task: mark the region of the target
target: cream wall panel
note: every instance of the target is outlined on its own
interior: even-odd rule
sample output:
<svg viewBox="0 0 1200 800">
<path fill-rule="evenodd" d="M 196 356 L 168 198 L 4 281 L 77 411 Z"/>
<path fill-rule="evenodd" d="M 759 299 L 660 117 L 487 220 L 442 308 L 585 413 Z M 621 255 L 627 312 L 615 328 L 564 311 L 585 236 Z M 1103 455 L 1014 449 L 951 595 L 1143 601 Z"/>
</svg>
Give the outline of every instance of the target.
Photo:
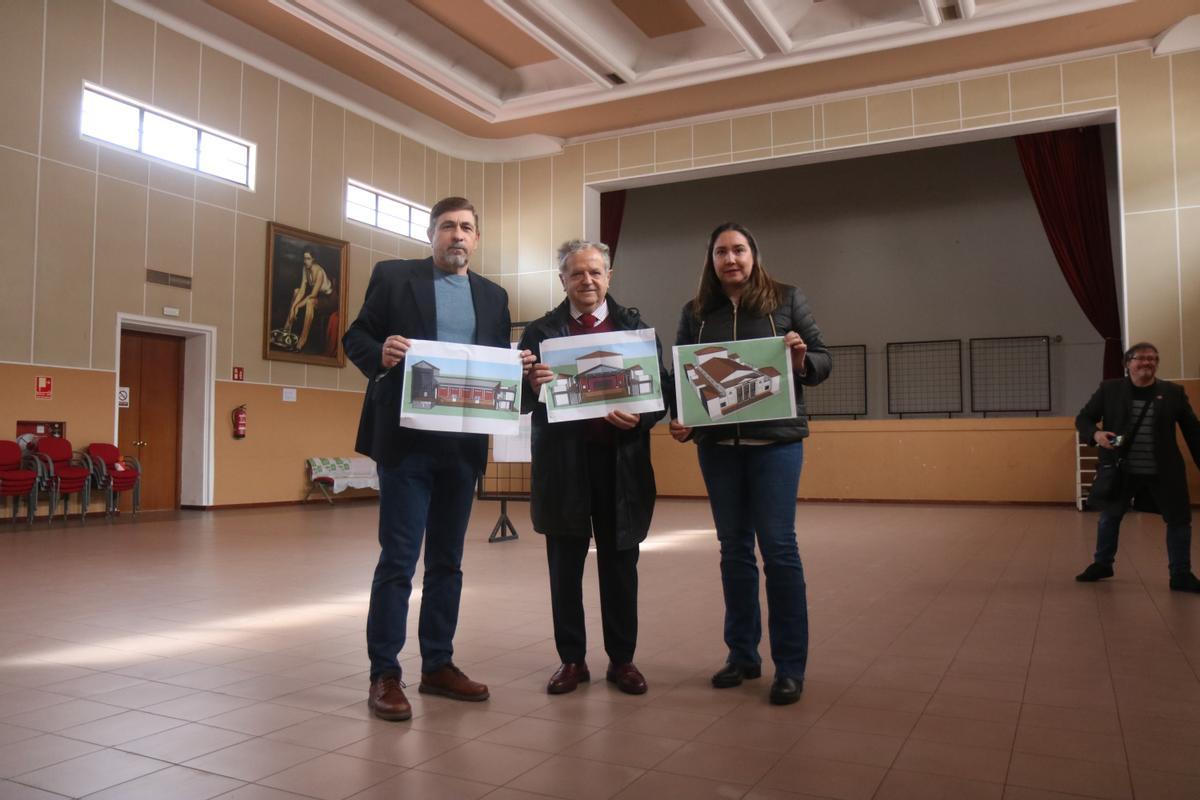
<svg viewBox="0 0 1200 800">
<path fill-rule="evenodd" d="M 38 147 L 38 134 L 42 87 L 41 82 L 44 3 L 24 0 L 4 4 L 4 24 L 0 26 L 0 97 L 4 97 L 4 113 L 0 115 L 0 144 L 36 154 Z"/>
<path fill-rule="evenodd" d="M 165 308 L 178 309 L 178 319 L 185 321 L 190 321 L 191 292 L 185 289 L 148 283 L 145 287 L 146 300 L 144 312 L 147 316 L 168 318 Z M 175 319 L 175 314 L 170 316 Z"/>
<path fill-rule="evenodd" d="M 456 158 L 451 158 L 449 166 L 450 174 L 450 180 L 448 190 L 449 194 L 455 196 L 466 196 L 470 199 L 467 194 L 466 181 L 466 161 Z"/>
<path fill-rule="evenodd" d="M 312 173 L 310 207 L 310 222 L 311 230 L 342 239 L 345 191 L 345 179 L 343 171 L 343 137 L 345 113 L 341 108 L 317 97 L 314 106 L 313 122 Z"/>
<path fill-rule="evenodd" d="M 100 62 L 102 5 L 100 0 L 55 0 L 47 3 L 44 72 L 45 83 L 42 116 L 42 155 L 88 169 L 95 169 L 97 146 L 80 139 L 80 120 L 82 81 L 98 82 L 100 78 Z"/>
<path fill-rule="evenodd" d="M 915 125 L 941 123 L 952 120 L 956 121 L 961 117 L 960 90 L 958 82 L 954 82 L 913 89 L 913 108 Z"/>
<path fill-rule="evenodd" d="M 283 386 L 304 387 L 306 383 L 306 365 L 282 361 L 268 361 L 270 373 L 270 383 Z"/>
<path fill-rule="evenodd" d="M 620 169 L 624 169 L 652 164 L 654 160 L 654 133 L 642 133 L 620 137 L 618 141 L 618 164 Z"/>
<path fill-rule="evenodd" d="M 398 195 L 400 187 L 400 166 L 401 138 L 399 134 L 375 123 L 374 127 L 371 181 L 373 186 L 393 195 Z"/>
<path fill-rule="evenodd" d="M 232 353 L 226 345 L 233 335 L 234 282 L 236 214 L 229 210 L 197 203 L 195 210 L 194 272 L 191 295 L 191 322 L 216 326 L 216 378 L 227 379 L 231 377 Z"/>
<path fill-rule="evenodd" d="M 565 147 L 562 154 L 553 158 L 553 185 L 552 194 L 553 216 L 551 234 L 551 242 L 553 251 L 566 240 L 584 237 L 583 202 L 584 177 L 583 170 L 583 147 L 579 145 Z M 557 264 L 552 254 L 550 268 L 557 271 Z"/>
<path fill-rule="evenodd" d="M 481 274 L 498 275 L 502 272 L 503 210 L 503 166 L 497 163 L 485 163 L 483 167 L 483 202 L 475 201 L 476 208 L 480 211 L 481 217 L 480 231 L 482 235 L 477 255 L 482 257 Z"/>
<path fill-rule="evenodd" d="M 401 238 L 395 235 L 381 230 L 371 229 L 370 233 L 371 249 L 378 258 L 397 258 L 400 254 L 400 246 Z"/>
<path fill-rule="evenodd" d="M 192 275 L 193 212 L 196 205 L 191 201 L 151 189 L 150 193 L 147 244 L 147 266 L 152 269 L 183 275 Z"/>
<path fill-rule="evenodd" d="M 422 201 L 425 205 L 430 207 L 436 203 L 438 197 L 437 153 L 431 148 L 426 148 L 425 155 L 425 182 Z"/>
<path fill-rule="evenodd" d="M 1115 96 L 1116 92 L 1116 60 L 1113 55 L 1100 58 L 1071 62 L 1062 65 L 1063 100 L 1068 102 Z"/>
<path fill-rule="evenodd" d="M 730 120 L 723 120 L 718 122 L 706 123 L 693 126 L 693 157 L 697 159 L 728 154 L 732 147 L 732 133 Z"/>
<path fill-rule="evenodd" d="M 96 222 L 95 269 L 92 316 L 92 367 L 100 369 L 114 369 L 116 364 L 115 341 L 117 312 L 143 314 L 145 307 L 146 238 L 148 210 L 148 188 L 103 176 L 98 178 Z M 224 305 L 229 306 L 231 298 L 227 293 Z"/>
<path fill-rule="evenodd" d="M 148 185 L 149 177 L 149 161 L 145 157 L 109 147 L 100 146 L 98 150 L 98 167 L 99 173 L 143 185 Z"/>
<path fill-rule="evenodd" d="M 238 213 L 236 223 L 235 275 L 233 321 L 232 365 L 244 367 L 246 381 L 269 382 L 268 362 L 262 359 L 266 238 L 266 224 L 260 218 Z"/>
<path fill-rule="evenodd" d="M 312 148 L 313 96 L 282 81 L 280 85 L 276 169 L 276 198 L 274 220 L 307 230 L 309 223 L 309 206 Z"/>
<path fill-rule="evenodd" d="M 200 60 L 200 45 L 195 41 L 158 24 L 156 31 L 154 49 L 154 88 L 153 105 L 193 120 L 197 118 L 199 106 Z"/>
<path fill-rule="evenodd" d="M 276 164 L 276 113 L 278 105 L 278 80 L 252 67 L 244 66 L 243 71 L 241 111 L 242 127 L 241 136 L 257 145 L 256 181 L 254 192 L 238 189 L 238 212 L 272 220 L 274 214 Z"/>
<path fill-rule="evenodd" d="M 865 133 L 867 129 L 867 120 L 866 101 L 862 98 L 857 98 L 824 104 L 824 127 L 823 134 L 826 139 L 856 135 Z"/>
<path fill-rule="evenodd" d="M 517 276 L 517 291 L 515 299 L 510 293 L 510 315 L 516 313 L 513 319 L 528 321 L 534 320 L 540 317 L 553 307 L 554 303 L 561 302 L 561 297 L 551 300 L 550 282 L 555 273 L 542 272 L 538 273 L 521 274 Z"/>
<path fill-rule="evenodd" d="M 105 87 L 146 103 L 152 102 L 154 77 L 155 23 L 126 9 L 114 2 L 104 2 L 104 39 L 101 84 Z"/>
<path fill-rule="evenodd" d="M 96 173 L 43 160 L 39 195 L 36 290 L 33 358 L 35 362 L 78 367 L 90 366 L 90 351 L 94 205 L 96 189 Z"/>
<path fill-rule="evenodd" d="M 237 202 L 237 185 L 211 177 L 197 176 L 195 186 L 195 199 L 199 202 L 215 205 L 230 210 L 235 210 Z"/>
<path fill-rule="evenodd" d="M 351 245 L 349 255 L 349 266 L 347 304 L 347 327 L 353 322 L 361 309 L 372 270 L 374 265 L 367 250 L 361 247 Z M 338 388 L 345 390 L 365 390 L 367 384 L 366 379 L 355 365 L 347 358 L 345 369 L 338 370 Z"/>
<path fill-rule="evenodd" d="M 1176 177 L 1178 189 L 1178 203 L 1182 206 L 1200 205 L 1200 50 L 1172 57 L 1173 110 L 1174 114 Z"/>
<path fill-rule="evenodd" d="M 732 150 L 737 151 L 747 151 L 770 147 L 772 143 L 772 123 L 770 114 L 760 114 L 750 116 L 733 118 L 732 123 Z"/>
<path fill-rule="evenodd" d="M 0 184 L 5 188 L 0 194 L 0 252 L 4 252 L 4 313 L 0 314 L 0 361 L 28 362 L 30 358 L 34 292 L 34 242 L 37 189 L 37 159 L 33 156 L 0 147 Z"/>
<path fill-rule="evenodd" d="M 1170 78 L 1170 61 L 1166 59 L 1152 59 L 1148 51 L 1118 56 L 1118 88 L 1120 104 L 1120 139 L 1125 213 L 1173 208 L 1175 201 L 1172 143 Z"/>
<path fill-rule="evenodd" d="M 691 126 L 684 126 L 654 132 L 654 159 L 656 164 L 660 165 L 671 162 L 686 160 L 690 161 L 692 154 L 692 143 Z"/>
<path fill-rule="evenodd" d="M 195 185 L 198 179 L 194 172 L 156 161 L 151 160 L 149 164 L 148 185 L 154 189 L 191 199 L 195 197 Z"/>
<path fill-rule="evenodd" d="M 502 201 L 501 226 L 501 273 L 516 273 L 520 271 L 520 254 L 519 250 L 520 232 L 520 162 L 508 162 L 503 164 L 501 197 Z"/>
<path fill-rule="evenodd" d="M 523 273 L 550 270 L 553 245 L 551 240 L 552 222 L 552 207 L 551 196 L 552 182 L 550 157 L 520 161 L 520 192 L 519 205 L 520 209 L 518 251 L 518 271 Z"/>
<path fill-rule="evenodd" d="M 469 199 L 476 208 L 477 212 L 482 213 L 484 201 L 484 168 L 481 162 L 467 160 L 464 164 L 464 179 L 463 196 Z"/>
<path fill-rule="evenodd" d="M 1192 379 L 1200 378 L 1200 208 L 1193 207 L 1179 210 L 1180 259 L 1180 279 L 1181 297 L 1183 378 Z M 1192 397 L 1193 407 L 1200 405 L 1200 401 Z"/>
<path fill-rule="evenodd" d="M 913 107 L 914 103 L 912 91 L 903 91 L 868 97 L 867 111 L 869 131 L 879 131 L 910 126 L 914 124 Z"/>
<path fill-rule="evenodd" d="M 439 152 L 437 158 L 437 188 L 435 200 L 450 196 L 452 193 L 450 189 L 451 180 L 450 171 L 450 157 Z"/>
<path fill-rule="evenodd" d="M 815 137 L 813 107 L 806 107 L 772 112 L 772 140 L 776 147 L 792 144 L 812 141 Z"/>
<path fill-rule="evenodd" d="M 312 365 L 305 366 L 305 385 L 309 387 L 336 389 L 338 385 L 340 369 L 335 367 Z"/>
<path fill-rule="evenodd" d="M 424 203 L 425 159 L 425 146 L 421 143 L 403 136 L 400 151 L 401 165 L 399 182 L 399 195 L 403 198 L 420 204 Z"/>
<path fill-rule="evenodd" d="M 198 121 L 225 133 L 240 136 L 241 120 L 241 63 L 211 48 L 203 47 L 201 54 L 201 70 Z M 215 204 L 227 209 L 236 209 L 237 189 L 233 184 L 216 179 L 200 177 L 196 182 L 196 200 Z"/>
<path fill-rule="evenodd" d="M 1007 114 L 1010 110 L 1009 78 L 1007 74 L 1002 74 L 960 82 L 962 117 L 973 117 L 1000 114 Z"/>
<path fill-rule="evenodd" d="M 374 123 L 346 110 L 344 124 L 344 138 L 343 153 L 345 178 L 371 184 L 373 171 Z M 371 244 L 371 233 L 369 228 L 361 224 L 344 221 L 342 225 L 342 238 L 352 242 L 369 248 Z M 344 199 L 344 188 L 341 192 Z"/>
<path fill-rule="evenodd" d="M 1013 72 L 1011 76 L 1012 109 L 1023 109 L 1036 108 L 1059 104 L 1062 102 L 1062 77 L 1060 67 L 1056 66 Z"/>
<path fill-rule="evenodd" d="M 595 173 L 616 170 L 619 165 L 619 147 L 618 138 L 587 142 L 584 151 L 585 173 L 589 175 Z"/>
<path fill-rule="evenodd" d="M 1161 359 L 1160 371 L 1165 379 L 1181 377 L 1181 338 L 1178 254 L 1176 246 L 1176 213 L 1172 211 L 1130 215 L 1125 215 L 1128 325 L 1130 341 L 1152 341 L 1159 348 Z"/>
</svg>

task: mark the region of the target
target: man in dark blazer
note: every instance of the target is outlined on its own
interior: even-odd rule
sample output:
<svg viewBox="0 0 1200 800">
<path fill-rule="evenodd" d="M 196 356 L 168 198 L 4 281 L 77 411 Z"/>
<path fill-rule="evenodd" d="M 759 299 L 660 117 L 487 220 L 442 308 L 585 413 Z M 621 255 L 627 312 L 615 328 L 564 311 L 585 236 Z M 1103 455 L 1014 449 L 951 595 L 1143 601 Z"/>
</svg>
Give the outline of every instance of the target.
<svg viewBox="0 0 1200 800">
<path fill-rule="evenodd" d="M 1200 582 L 1190 569 L 1191 517 L 1185 463 L 1177 444 L 1176 425 L 1182 433 L 1194 462 L 1200 467 L 1200 425 L 1182 386 L 1155 378 L 1160 356 L 1154 344 L 1143 342 L 1134 345 L 1123 355 L 1128 377 L 1103 382 L 1076 418 L 1076 425 L 1082 444 L 1096 444 L 1100 449 L 1098 470 L 1116 469 L 1118 456 L 1122 456 L 1119 490 L 1101 507 L 1094 562 L 1075 578 L 1084 583 L 1112 577 L 1121 521 L 1134 498 L 1148 498 L 1161 513 L 1166 524 L 1166 541 L 1170 571 L 1169 588 L 1176 591 L 1200 592 Z"/>
<path fill-rule="evenodd" d="M 367 626 L 371 681 L 368 704 L 378 718 L 396 721 L 411 718 L 411 707 L 403 692 L 398 655 L 405 643 L 408 606 L 416 564 L 424 542 L 424 573 L 419 625 L 422 672 L 419 691 L 470 701 L 487 700 L 489 688 L 468 678 L 451 662 L 462 584 L 461 560 L 476 482 L 486 463 L 486 435 L 432 432 L 399 427 L 399 413 L 404 386 L 402 361 L 413 339 L 446 341 L 508 348 L 511 325 L 506 291 L 467 267 L 480 238 L 476 212 L 468 199 L 452 197 L 439 201 L 430 212 L 431 259 L 380 261 L 374 268 L 360 313 L 342 340 L 347 354 L 368 379 L 355 450 L 376 460 L 380 486 L 379 538 L 381 551 L 372 584 Z M 526 354 L 527 369 L 533 356 Z"/>
</svg>

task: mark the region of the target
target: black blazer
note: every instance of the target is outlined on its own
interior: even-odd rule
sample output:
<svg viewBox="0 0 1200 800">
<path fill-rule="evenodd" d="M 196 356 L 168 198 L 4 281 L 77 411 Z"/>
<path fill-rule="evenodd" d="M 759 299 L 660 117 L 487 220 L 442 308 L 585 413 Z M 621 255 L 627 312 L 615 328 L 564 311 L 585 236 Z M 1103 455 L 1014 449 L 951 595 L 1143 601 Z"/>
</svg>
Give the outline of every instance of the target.
<svg viewBox="0 0 1200 800">
<path fill-rule="evenodd" d="M 1184 460 L 1177 443 L 1176 424 L 1180 430 L 1194 462 L 1200 467 L 1200 425 L 1183 388 L 1177 384 L 1157 379 L 1154 384 L 1154 442 L 1159 481 L 1164 491 L 1162 514 L 1169 523 L 1182 523 L 1190 519 L 1190 504 Z M 1137 419 L 1132 416 L 1132 384 L 1126 377 L 1103 382 L 1077 416 L 1075 422 L 1081 443 L 1092 444 L 1097 427 L 1124 435 Z M 1099 449 L 1099 459 L 1102 464 L 1113 464 L 1115 457 L 1113 450 Z"/>
<path fill-rule="evenodd" d="M 377 263 L 370 278 L 362 308 L 342 339 L 345 353 L 368 379 L 355 449 L 384 466 L 394 465 L 405 447 L 417 437 L 441 434 L 399 427 L 400 403 L 404 389 L 402 363 L 385 372 L 381 365 L 383 342 L 389 335 L 399 335 L 411 339 L 437 340 L 437 325 L 432 258 L 417 260 L 388 260 Z M 470 270 L 469 279 L 476 319 L 475 344 L 502 347 L 510 346 L 510 318 L 507 293 L 502 287 Z M 476 466 L 481 472 L 486 462 L 487 436 L 481 434 L 472 434 L 477 446 Z"/>
</svg>

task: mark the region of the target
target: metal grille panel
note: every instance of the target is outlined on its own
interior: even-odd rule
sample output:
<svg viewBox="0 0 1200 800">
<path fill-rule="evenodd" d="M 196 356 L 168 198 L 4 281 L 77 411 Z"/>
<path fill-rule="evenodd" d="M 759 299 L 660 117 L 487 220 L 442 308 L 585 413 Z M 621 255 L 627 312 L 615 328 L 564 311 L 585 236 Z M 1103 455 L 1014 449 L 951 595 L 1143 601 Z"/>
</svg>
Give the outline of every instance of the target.
<svg viewBox="0 0 1200 800">
<path fill-rule="evenodd" d="M 827 347 L 833 362 L 833 369 L 828 379 L 816 387 L 803 387 L 808 416 L 866 416 L 868 411 L 866 372 L 866 345 L 848 345 Z"/>
<path fill-rule="evenodd" d="M 972 412 L 1047 412 L 1051 411 L 1050 341 L 1048 336 L 1013 337 L 970 339 L 969 344 Z"/>
<path fill-rule="evenodd" d="M 940 413 L 961 413 L 963 409 L 962 390 L 961 341 L 957 340 L 888 343 L 886 347 L 887 361 L 888 414 Z"/>
</svg>

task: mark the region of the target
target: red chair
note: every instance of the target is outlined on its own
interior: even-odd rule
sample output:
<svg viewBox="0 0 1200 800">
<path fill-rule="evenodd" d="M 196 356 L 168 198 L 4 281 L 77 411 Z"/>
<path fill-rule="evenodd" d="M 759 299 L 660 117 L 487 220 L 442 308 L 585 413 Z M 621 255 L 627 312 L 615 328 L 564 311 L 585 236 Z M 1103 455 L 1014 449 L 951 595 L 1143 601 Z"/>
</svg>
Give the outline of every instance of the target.
<svg viewBox="0 0 1200 800">
<path fill-rule="evenodd" d="M 27 523 L 32 526 L 37 503 L 39 473 L 36 460 L 31 456 L 26 455 L 17 443 L 10 441 L 0 441 L 0 497 L 12 497 L 12 520 L 15 525 L 18 514 L 21 498 L 25 497 L 27 508 Z"/>
<path fill-rule="evenodd" d="M 33 453 L 41 464 L 42 488 L 50 491 L 49 518 L 51 523 L 56 512 L 59 496 L 64 500 L 64 520 L 68 512 L 68 499 L 71 494 L 79 494 L 81 519 L 85 521 L 90 497 L 91 464 L 87 455 L 73 452 L 70 442 L 65 439 L 47 436 L 34 441 Z"/>
<path fill-rule="evenodd" d="M 140 507 L 140 465 L 136 458 L 129 456 L 123 456 L 115 445 L 104 443 L 93 443 L 86 450 L 91 462 L 93 486 L 106 491 L 106 517 L 116 513 L 120 492 L 132 491 L 132 510 L 135 515 Z"/>
</svg>

